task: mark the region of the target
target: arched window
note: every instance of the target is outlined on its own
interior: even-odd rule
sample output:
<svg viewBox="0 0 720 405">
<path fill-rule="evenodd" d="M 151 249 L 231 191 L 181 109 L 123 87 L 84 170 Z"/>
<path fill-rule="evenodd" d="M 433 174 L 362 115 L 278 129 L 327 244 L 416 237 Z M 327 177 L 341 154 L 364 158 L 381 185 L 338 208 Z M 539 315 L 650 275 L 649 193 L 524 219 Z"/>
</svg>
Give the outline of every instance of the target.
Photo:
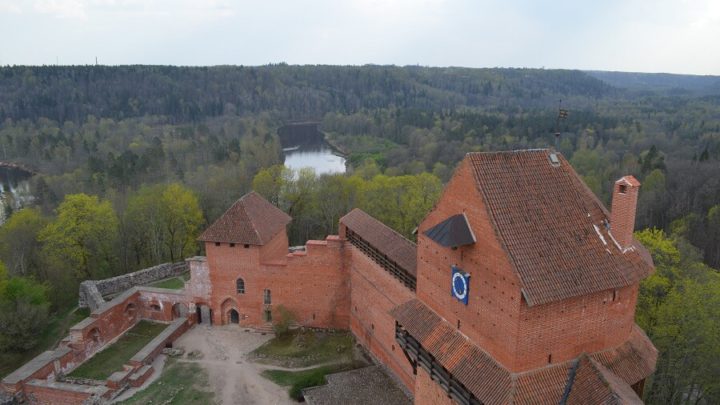
<svg viewBox="0 0 720 405">
<path fill-rule="evenodd" d="M 238 278 L 236 282 L 236 287 L 238 295 L 239 294 L 244 294 L 245 292 L 245 284 L 243 279 L 242 278 Z"/>
</svg>

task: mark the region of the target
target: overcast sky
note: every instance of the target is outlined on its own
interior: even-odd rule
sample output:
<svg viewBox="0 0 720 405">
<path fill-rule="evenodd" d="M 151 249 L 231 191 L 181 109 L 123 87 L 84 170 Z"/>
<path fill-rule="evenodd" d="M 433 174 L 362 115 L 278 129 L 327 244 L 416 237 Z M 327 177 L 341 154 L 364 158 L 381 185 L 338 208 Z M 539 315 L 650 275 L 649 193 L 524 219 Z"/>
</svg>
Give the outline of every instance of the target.
<svg viewBox="0 0 720 405">
<path fill-rule="evenodd" d="M 561 68 L 705 74 L 720 75 L 720 0 L 555 0 L 551 1 L 431 0 L 112 0 L 0 0 L 0 64 L 93 64 L 96 56 L 100 64 L 251 65 L 284 62 L 291 64 L 381 64 L 441 66 Z"/>
</svg>

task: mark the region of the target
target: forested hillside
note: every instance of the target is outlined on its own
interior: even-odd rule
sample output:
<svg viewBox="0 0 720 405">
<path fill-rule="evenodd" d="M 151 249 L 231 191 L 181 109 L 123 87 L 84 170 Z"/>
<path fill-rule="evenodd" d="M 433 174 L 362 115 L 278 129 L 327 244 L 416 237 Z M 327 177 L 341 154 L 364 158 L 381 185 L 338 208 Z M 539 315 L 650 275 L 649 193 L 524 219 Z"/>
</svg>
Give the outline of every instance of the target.
<svg viewBox="0 0 720 405">
<path fill-rule="evenodd" d="M 718 77 L 684 77 L 557 70 L 435 68 L 379 66 L 346 67 L 273 65 L 258 67 L 83 66 L 0 67 L 0 161 L 22 164 L 40 173 L 31 180 L 37 207 L 14 212 L 0 229 L 0 259 L 8 270 L 0 270 L 0 306 L 7 306 L 5 325 L 13 325 L 14 339 L 0 339 L 0 350 L 28 351 L 42 325 L 17 322 L 31 313 L 60 313 L 73 305 L 79 280 L 105 277 L 200 253 L 194 237 L 251 187 L 291 214 L 290 242 L 296 244 L 334 232 L 340 215 L 359 206 L 408 236 L 433 203 L 456 165 L 467 152 L 554 146 L 556 129 L 560 131 L 559 148 L 594 191 L 607 205 L 612 182 L 624 174 L 634 174 L 642 183 L 636 229 L 651 228 L 638 236 L 650 247 L 660 270 L 643 285 L 637 318 L 662 351 L 657 383 L 647 396 L 652 403 L 720 401 L 720 374 L 720 313 L 703 302 L 718 302 L 720 287 L 716 268 L 720 267 L 720 90 Z M 290 173 L 282 167 L 282 146 L 276 129 L 290 121 L 317 121 L 331 143 L 350 154 L 348 174 L 317 177 L 312 172 Z M 559 99 L 570 114 L 556 128 Z M 692 323 L 681 317 L 688 312 L 697 315 Z M 20 338 L 25 344 L 20 348 L 7 344 Z"/>
</svg>

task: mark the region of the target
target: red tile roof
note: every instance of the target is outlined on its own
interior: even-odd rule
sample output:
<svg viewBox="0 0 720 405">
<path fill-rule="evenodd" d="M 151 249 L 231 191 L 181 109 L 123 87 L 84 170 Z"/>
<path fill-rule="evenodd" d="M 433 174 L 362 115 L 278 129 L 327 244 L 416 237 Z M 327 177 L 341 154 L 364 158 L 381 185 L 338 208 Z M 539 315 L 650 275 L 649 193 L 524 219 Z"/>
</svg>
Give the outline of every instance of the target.
<svg viewBox="0 0 720 405">
<path fill-rule="evenodd" d="M 220 242 L 259 245 L 263 245 L 267 243 L 291 221 L 291 217 L 256 193 L 250 192 L 242 197 L 231 206 L 228 210 L 200 235 L 199 240 L 209 242 Z"/>
<path fill-rule="evenodd" d="M 550 161 L 551 150 L 527 150 L 521 151 L 468 154 L 478 189 L 481 193 L 496 233 L 521 281 L 523 294 L 529 306 L 542 304 L 636 283 L 652 272 L 652 264 L 645 260 L 638 247 L 621 250 L 605 225 L 610 221 L 608 212 L 587 186 L 583 182 L 564 157 L 558 153 L 559 164 L 553 165 Z"/>
<path fill-rule="evenodd" d="M 414 299 L 393 309 L 390 314 L 429 352 L 472 393 L 481 401 L 486 404 L 503 404 L 508 402 L 511 394 L 512 381 L 510 373 L 496 362 L 491 356 L 474 344 L 465 336 L 454 330 L 451 325 L 418 300 Z"/>
<path fill-rule="evenodd" d="M 568 404 L 581 404 L 583 398 L 596 396 L 600 398 L 619 398 L 627 401 L 618 403 L 633 403 L 630 386 L 653 373 L 657 352 L 641 330 L 636 326 L 629 339 L 619 347 L 590 355 L 583 355 L 580 359 L 552 365 L 540 369 L 519 373 L 512 373 L 499 364 L 488 354 L 419 300 L 415 299 L 395 307 L 390 313 L 406 331 L 459 381 L 481 401 L 486 404 L 559 404 L 571 375 L 571 368 L 579 361 L 572 387 Z"/>
<path fill-rule="evenodd" d="M 355 233 L 402 268 L 415 277 L 417 271 L 416 244 L 407 239 L 400 234 L 363 211 L 356 208 L 341 218 L 339 222 Z"/>
<path fill-rule="evenodd" d="M 576 371 L 567 400 L 567 404 L 576 404 L 580 405 L 589 404 L 604 404 L 608 405 L 631 404 L 642 404 L 642 401 L 628 384 L 601 364 L 586 355 L 582 355 L 579 360 Z"/>
<path fill-rule="evenodd" d="M 636 325 L 634 325 L 630 338 L 620 346 L 609 350 L 591 354 L 592 358 L 602 364 L 619 377 L 631 385 L 638 382 L 654 372 L 658 354 L 657 350 L 644 332 Z"/>
</svg>

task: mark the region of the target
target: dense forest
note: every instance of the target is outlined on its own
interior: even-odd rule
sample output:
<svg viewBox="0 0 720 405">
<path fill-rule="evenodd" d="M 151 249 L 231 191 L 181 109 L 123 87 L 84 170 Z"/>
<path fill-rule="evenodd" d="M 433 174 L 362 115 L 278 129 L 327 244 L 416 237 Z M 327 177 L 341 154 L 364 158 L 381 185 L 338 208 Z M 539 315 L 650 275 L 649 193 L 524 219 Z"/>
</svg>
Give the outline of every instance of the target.
<svg viewBox="0 0 720 405">
<path fill-rule="evenodd" d="M 613 180 L 631 173 L 642 182 L 637 221 L 638 236 L 651 250 L 659 271 L 643 283 L 637 319 L 662 352 L 655 379 L 645 397 L 649 403 L 720 403 L 720 244 L 720 78 L 710 77 L 559 70 L 435 68 L 380 66 L 289 66 L 284 64 L 258 67 L 81 66 L 0 67 L 0 161 L 20 164 L 38 173 L 30 180 L 34 206 L 10 212 L 0 234 L 0 352 L 19 353 L 37 351 L 45 318 L 57 318 L 73 306 L 80 280 L 105 277 L 200 253 L 195 237 L 246 191 L 255 189 L 294 217 L 289 232 L 293 245 L 335 232 L 339 216 L 359 206 L 412 239 L 414 228 L 432 206 L 456 165 L 466 152 L 548 147 L 556 145 L 606 205 Z M 294 174 L 283 166 L 281 126 L 296 121 L 317 121 L 331 144 L 348 153 L 348 174 L 317 176 L 307 169 Z M 569 112 L 567 119 L 557 120 L 559 102 Z"/>
</svg>

